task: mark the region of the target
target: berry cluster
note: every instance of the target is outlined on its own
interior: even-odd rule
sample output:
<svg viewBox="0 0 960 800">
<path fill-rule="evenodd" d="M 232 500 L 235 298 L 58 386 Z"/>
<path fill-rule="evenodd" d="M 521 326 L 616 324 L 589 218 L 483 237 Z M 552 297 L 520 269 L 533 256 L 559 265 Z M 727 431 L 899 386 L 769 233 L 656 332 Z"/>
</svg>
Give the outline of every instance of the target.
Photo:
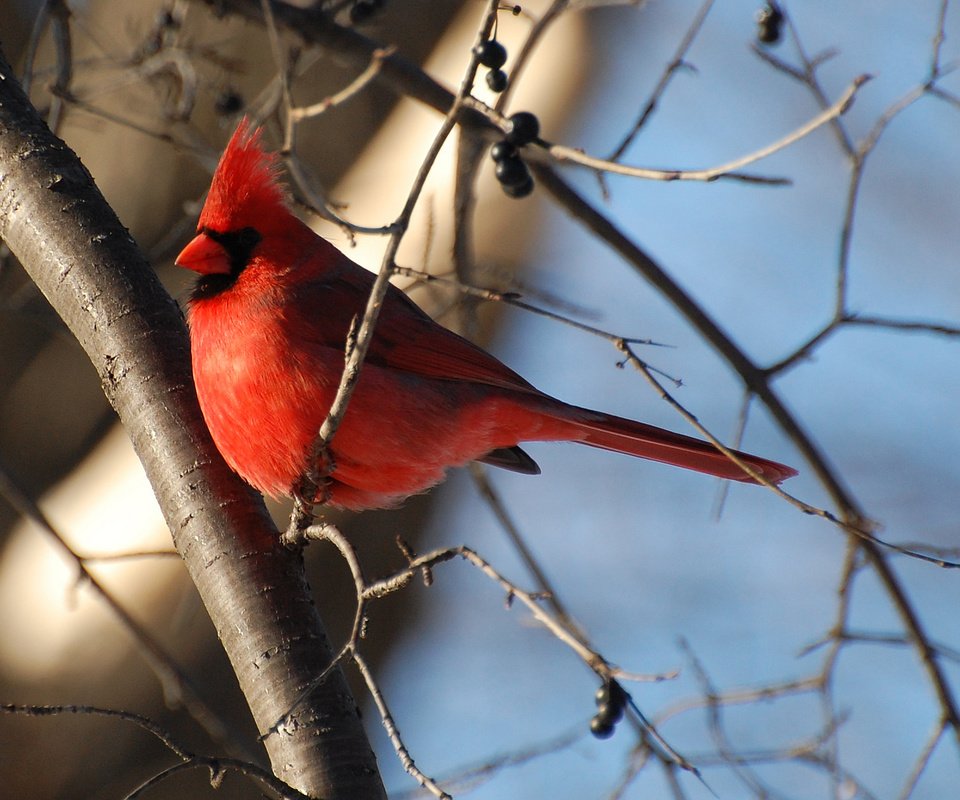
<svg viewBox="0 0 960 800">
<path fill-rule="evenodd" d="M 594 736 L 598 738 L 608 738 L 613 734 L 615 726 L 622 718 L 629 697 L 622 687 L 616 680 L 610 679 L 597 690 L 595 697 L 598 711 L 591 721 L 590 728 Z"/>
<path fill-rule="evenodd" d="M 539 122 L 536 116 L 529 112 L 519 112 L 509 117 L 506 138 L 494 144 L 491 148 L 490 155 L 495 164 L 495 176 L 500 183 L 505 194 L 513 198 L 527 197 L 533 190 L 535 184 L 526 164 L 520 155 L 519 149 L 537 140 L 539 135 Z"/>
<path fill-rule="evenodd" d="M 775 2 L 768 2 L 765 6 L 758 10 L 755 17 L 757 24 L 757 37 L 760 42 L 768 45 L 778 43 L 781 38 L 784 15 Z"/>
<path fill-rule="evenodd" d="M 503 92 L 508 86 L 508 75 L 502 68 L 507 59 L 507 50 L 496 38 L 483 41 L 475 50 L 479 63 L 489 69 L 486 78 L 486 82 L 491 91 L 498 93 Z"/>
</svg>

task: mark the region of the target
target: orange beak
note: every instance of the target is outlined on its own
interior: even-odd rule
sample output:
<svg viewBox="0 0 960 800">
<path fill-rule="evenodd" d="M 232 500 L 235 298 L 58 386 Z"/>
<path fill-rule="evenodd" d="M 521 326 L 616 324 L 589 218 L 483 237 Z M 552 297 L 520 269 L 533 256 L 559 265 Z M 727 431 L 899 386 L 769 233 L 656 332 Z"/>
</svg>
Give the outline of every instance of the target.
<svg viewBox="0 0 960 800">
<path fill-rule="evenodd" d="M 174 261 L 176 265 L 185 268 L 190 269 L 200 274 L 229 274 L 231 270 L 230 258 L 224 247 L 205 233 L 200 233 L 186 245 Z"/>
</svg>

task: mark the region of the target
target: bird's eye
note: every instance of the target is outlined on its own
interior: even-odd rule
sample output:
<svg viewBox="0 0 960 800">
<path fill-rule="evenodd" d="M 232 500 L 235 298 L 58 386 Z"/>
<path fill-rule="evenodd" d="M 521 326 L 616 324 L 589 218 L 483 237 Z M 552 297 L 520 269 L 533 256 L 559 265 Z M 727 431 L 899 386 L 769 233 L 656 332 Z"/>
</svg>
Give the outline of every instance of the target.
<svg viewBox="0 0 960 800">
<path fill-rule="evenodd" d="M 252 227 L 246 227 L 241 229 L 237 233 L 237 242 L 240 247 L 249 252 L 258 244 L 261 238 L 257 230 Z"/>
<path fill-rule="evenodd" d="M 254 227 L 245 227 L 224 236 L 225 242 L 223 242 L 230 256 L 234 271 L 239 272 L 247 266 L 253 254 L 254 249 L 261 240 L 261 236 Z"/>
</svg>

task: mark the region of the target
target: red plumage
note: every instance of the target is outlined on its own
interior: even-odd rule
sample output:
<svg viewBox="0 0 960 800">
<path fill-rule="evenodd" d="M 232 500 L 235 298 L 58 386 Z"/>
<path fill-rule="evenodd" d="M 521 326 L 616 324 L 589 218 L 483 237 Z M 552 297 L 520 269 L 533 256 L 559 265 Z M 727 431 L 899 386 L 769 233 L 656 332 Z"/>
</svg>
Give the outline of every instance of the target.
<svg viewBox="0 0 960 800">
<path fill-rule="evenodd" d="M 262 148 L 259 132 L 241 123 L 223 154 L 199 220 L 197 235 L 178 256 L 177 264 L 201 273 L 188 308 L 194 378 L 203 414 L 217 446 L 230 466 L 254 487 L 273 496 L 289 495 L 305 470 L 307 454 L 335 396 L 343 366 L 345 339 L 353 318 L 362 315 L 375 276 L 350 260 L 291 214 L 279 176 L 278 158 Z M 667 463 L 734 480 L 753 482 L 750 477 L 710 443 L 630 420 L 572 406 L 545 395 L 488 353 L 434 322 L 397 288 L 390 286 L 359 381 L 331 448 L 333 464 L 328 503 L 348 509 L 387 508 L 442 481 L 447 469 L 476 459 L 523 472 L 537 473 L 536 464 L 515 446 L 524 441 L 573 441 Z M 797 473 L 790 467 L 740 452 L 738 456 L 770 481 L 779 482 Z"/>
</svg>

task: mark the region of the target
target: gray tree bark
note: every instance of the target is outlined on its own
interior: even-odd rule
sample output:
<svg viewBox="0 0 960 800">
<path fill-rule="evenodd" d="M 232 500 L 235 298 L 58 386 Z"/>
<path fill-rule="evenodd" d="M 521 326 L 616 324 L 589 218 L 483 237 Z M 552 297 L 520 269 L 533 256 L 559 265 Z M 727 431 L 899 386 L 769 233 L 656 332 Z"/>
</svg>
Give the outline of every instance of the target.
<svg viewBox="0 0 960 800">
<path fill-rule="evenodd" d="M 267 733 L 332 658 L 331 649 L 305 580 L 300 555 L 283 548 L 261 500 L 228 469 L 209 437 L 196 400 L 189 364 L 189 346 L 182 315 L 75 155 L 49 131 L 23 93 L 9 64 L 0 50 L 0 234 L 87 353 L 144 466 L 173 537 L 218 632 L 261 733 Z M 339 668 L 294 711 L 281 730 L 264 738 L 275 774 L 293 787 L 312 797 L 385 798 L 375 759 L 359 720 L 357 707 Z"/>
</svg>

